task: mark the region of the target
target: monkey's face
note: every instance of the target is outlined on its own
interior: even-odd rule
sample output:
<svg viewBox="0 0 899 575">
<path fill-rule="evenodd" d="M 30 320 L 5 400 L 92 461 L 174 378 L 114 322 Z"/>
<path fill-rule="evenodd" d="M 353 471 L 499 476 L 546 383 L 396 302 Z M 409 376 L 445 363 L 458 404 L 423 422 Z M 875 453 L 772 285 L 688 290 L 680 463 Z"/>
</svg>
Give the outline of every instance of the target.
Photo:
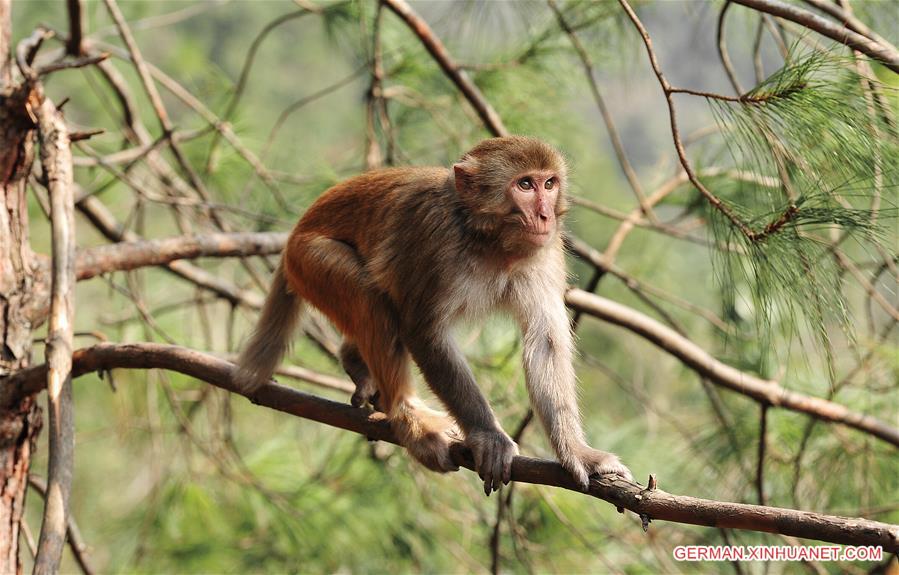
<svg viewBox="0 0 899 575">
<path fill-rule="evenodd" d="M 512 224 L 518 226 L 521 240 L 524 244 L 541 247 L 547 244 L 554 237 L 557 227 L 557 219 L 556 208 L 559 203 L 559 196 L 561 183 L 559 175 L 555 171 L 533 170 L 518 174 L 509 182 L 506 194 L 512 208 Z"/>
</svg>

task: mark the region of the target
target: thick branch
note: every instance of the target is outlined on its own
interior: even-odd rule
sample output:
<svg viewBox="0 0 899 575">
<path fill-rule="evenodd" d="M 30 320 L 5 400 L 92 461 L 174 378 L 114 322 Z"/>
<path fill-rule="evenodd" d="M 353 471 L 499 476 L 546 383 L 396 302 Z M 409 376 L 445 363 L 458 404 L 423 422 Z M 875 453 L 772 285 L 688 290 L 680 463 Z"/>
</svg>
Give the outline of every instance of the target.
<svg viewBox="0 0 899 575">
<path fill-rule="evenodd" d="M 500 117 L 483 95 L 478 88 L 452 58 L 443 44 L 426 22 L 403 0 L 383 0 L 384 4 L 403 20 L 419 39 L 447 76 L 457 87 L 466 99 L 473 107 L 489 132 L 496 136 L 506 136 L 510 133 L 504 126 Z"/>
<path fill-rule="evenodd" d="M 71 382 L 75 276 L 75 239 L 72 158 L 67 128 L 63 119 L 50 100 L 45 99 L 38 111 L 39 135 L 41 146 L 41 159 L 48 184 L 51 206 L 52 250 L 50 314 L 46 353 L 48 367 L 47 376 L 49 424 L 49 451 L 47 495 L 34 570 L 35 574 L 58 572 L 65 540 L 69 499 L 72 481 L 74 453 L 74 426 Z"/>
<path fill-rule="evenodd" d="M 889 552 L 899 550 L 899 526 L 869 520 L 825 515 L 780 508 L 720 502 L 670 494 L 660 490 L 648 490 L 626 480 L 593 477 L 588 494 L 653 519 L 724 528 L 733 528 L 775 533 L 851 545 L 879 545 Z M 74 374 L 78 375 L 117 368 L 144 369 L 160 368 L 183 373 L 234 393 L 240 393 L 232 380 L 233 363 L 183 347 L 149 343 L 130 344 L 102 344 L 76 351 L 73 357 Z M 370 412 L 271 383 L 259 390 L 251 400 L 256 404 L 358 433 L 372 439 L 398 443 L 382 414 Z M 513 462 L 512 475 L 513 481 L 554 486 L 577 491 L 577 487 L 566 471 L 556 462 L 519 456 Z M 44 386 L 46 366 L 38 366 L 21 371 L 7 379 L 5 388 L 18 388 L 21 392 L 35 393 Z M 469 469 L 474 467 L 470 451 L 462 443 L 453 445 L 453 458 L 456 463 Z"/>
<path fill-rule="evenodd" d="M 696 344 L 663 324 L 628 307 L 602 297 L 577 289 L 570 289 L 566 295 L 566 303 L 574 309 L 625 328 L 643 337 L 678 358 L 685 364 L 718 385 L 750 397 L 765 405 L 782 408 L 806 414 L 821 420 L 838 423 L 869 433 L 895 446 L 899 446 L 899 430 L 873 417 L 853 412 L 843 406 L 830 401 L 789 391 L 773 381 L 764 380 L 741 371 L 717 360 Z"/>
<path fill-rule="evenodd" d="M 175 274 L 234 303 L 243 303 L 250 307 L 257 308 L 261 307 L 262 299 L 254 292 L 242 289 L 190 263 L 176 260 L 164 265 L 166 269 Z M 121 225 L 103 203 L 92 196 L 87 196 L 78 202 L 76 207 L 109 240 L 115 242 L 137 242 L 141 240 L 140 236 Z"/>
<path fill-rule="evenodd" d="M 896 47 L 853 15 L 850 8 L 844 9 L 839 3 L 832 3 L 825 0 L 802 0 L 807 4 L 830 15 L 852 30 L 859 33 L 888 48 L 896 51 Z"/>
<path fill-rule="evenodd" d="M 167 238 L 119 243 L 86 249 L 79 251 L 77 262 L 77 276 L 79 280 L 89 279 L 98 275 L 115 271 L 129 270 L 152 265 L 165 265 L 177 260 L 192 259 L 207 256 L 221 257 L 273 255 L 280 253 L 287 239 L 287 233 L 269 232 L 256 233 L 246 232 L 244 233 L 216 233 L 193 236 L 179 236 Z"/>
<path fill-rule="evenodd" d="M 893 46 L 885 45 L 851 30 L 843 25 L 832 22 L 808 10 L 776 0 L 732 0 L 737 3 L 771 15 L 789 20 L 856 50 L 882 63 L 895 72 L 899 73 L 899 53 Z"/>
</svg>

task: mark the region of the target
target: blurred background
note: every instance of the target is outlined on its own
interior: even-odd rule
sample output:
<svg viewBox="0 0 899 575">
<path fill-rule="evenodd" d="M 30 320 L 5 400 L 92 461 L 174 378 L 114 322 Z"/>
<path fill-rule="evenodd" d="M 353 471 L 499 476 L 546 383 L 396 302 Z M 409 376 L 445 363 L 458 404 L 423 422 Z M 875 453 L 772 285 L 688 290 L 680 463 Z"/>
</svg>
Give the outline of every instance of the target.
<svg viewBox="0 0 899 575">
<path fill-rule="evenodd" d="M 681 544 L 790 544 L 782 537 L 658 522 L 644 534 L 637 517 L 576 493 L 522 483 L 486 499 L 475 473 L 433 474 L 414 464 L 399 448 L 263 408 L 176 373 L 117 370 L 106 380 L 90 375 L 76 381 L 77 451 L 72 510 L 99 573 L 232 572 L 678 572 L 694 569 L 743 573 L 813 571 L 866 573 L 874 564 L 683 565 L 674 562 L 670 550 Z M 574 235 L 602 253 L 618 240 L 613 272 L 601 277 L 595 291 L 670 324 L 720 360 L 808 395 L 824 397 L 899 426 L 899 357 L 894 318 L 851 273 L 814 252 L 810 270 L 800 270 L 791 255 L 811 248 L 786 241 L 762 255 L 735 256 L 719 246 L 738 242 L 684 179 L 653 208 L 658 225 L 640 214 L 578 54 L 558 17 L 572 25 L 643 193 L 648 197 L 679 174 L 666 103 L 639 36 L 617 3 L 541 2 L 412 2 L 514 133 L 537 135 L 562 149 L 571 164 L 574 205 L 566 222 Z M 156 76 L 184 152 L 232 231 L 287 231 L 310 203 L 332 184 L 374 165 L 449 165 L 488 133 L 406 24 L 374 2 L 321 3 L 243 0 L 198 2 L 128 0 L 120 4 L 144 57 L 211 114 L 205 115 Z M 757 503 L 899 522 L 899 462 L 895 448 L 867 435 L 719 390 L 675 359 L 632 333 L 585 316 L 577 324 L 581 402 L 588 436 L 593 446 L 618 453 L 642 483 L 653 472 L 666 491 L 720 500 Z M 851 69 L 849 52 L 795 27 L 764 28 L 757 13 L 734 5 L 726 20 L 727 51 L 744 91 L 779 72 L 782 80 L 763 88 L 775 92 L 794 74 L 812 94 L 773 114 L 773 121 L 822 126 L 829 118 L 849 119 L 831 131 L 797 130 L 790 142 L 811 167 L 795 180 L 803 189 L 844 194 L 820 209 L 852 209 L 861 237 L 840 246 L 882 298 L 899 307 L 896 292 L 896 139 L 836 138 L 866 101 L 856 92 L 827 91 Z M 237 350 L 256 314 L 151 268 L 97 278 L 77 286 L 77 347 L 98 340 L 168 342 L 223 354 Z M 76 181 L 128 229 L 150 238 L 182 233 L 158 174 L 141 161 L 110 166 L 98 160 L 123 149 L 121 106 L 96 69 L 56 73 L 46 84 L 54 102 L 67 97 L 66 118 L 75 127 L 108 131 L 76 146 Z M 676 96 L 680 133 L 696 168 L 710 171 L 707 183 L 755 221 L 768 221 L 775 211 L 735 169 L 776 176 L 740 127 L 740 110 L 701 97 Z M 723 2 L 697 0 L 636 3 L 666 75 L 673 85 L 734 96 L 715 38 Z M 508 431 L 519 428 L 527 410 L 517 329 L 505 318 L 491 318 L 484 326 L 460 326 L 458 336 L 485 393 Z M 103 3 L 87 1 L 86 33 L 122 75 L 152 139 L 160 137 L 158 122 Z M 62 1 L 18 0 L 12 3 L 14 43 L 41 23 L 65 31 L 68 17 Z M 267 265 L 223 259 L 195 262 L 217 276 L 258 294 L 270 275 Z M 893 1 L 854 1 L 854 13 L 895 44 L 899 38 L 899 11 Z M 341 377 L 340 368 L 320 346 L 300 334 L 288 362 Z M 32 246 L 49 254 L 49 225 L 37 197 L 31 195 Z M 230 123 L 240 143 L 265 165 L 265 177 L 210 126 L 210 117 Z M 523 454 L 553 457 L 536 421 L 521 436 Z M 897 74 L 874 65 L 888 107 L 896 111 Z M 109 242 L 83 217 L 77 221 L 79 247 Z M 587 287 L 594 269 L 571 257 L 571 284 Z M 280 377 L 281 382 L 345 402 L 348 395 Z M 377 53 L 384 71 L 379 90 L 372 98 L 372 63 Z M 27 519 L 36 533 L 41 500 L 29 495 Z M 816 63 L 809 76 L 782 68 L 805 58 Z M 200 216 L 188 216 L 196 232 L 214 228 Z M 765 434 L 762 480 L 758 475 L 760 429 Z M 46 444 L 42 444 L 34 469 L 45 470 Z M 619 226 L 631 213 L 637 226 L 622 233 Z M 64 571 L 78 570 L 67 551 Z"/>
</svg>

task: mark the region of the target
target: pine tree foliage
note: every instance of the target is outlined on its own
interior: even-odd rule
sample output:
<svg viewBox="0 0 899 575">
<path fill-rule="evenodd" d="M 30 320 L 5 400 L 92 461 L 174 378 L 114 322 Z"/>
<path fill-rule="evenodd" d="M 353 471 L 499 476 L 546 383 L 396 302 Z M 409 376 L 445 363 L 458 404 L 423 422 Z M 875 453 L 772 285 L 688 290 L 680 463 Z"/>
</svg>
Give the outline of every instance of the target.
<svg viewBox="0 0 899 575">
<path fill-rule="evenodd" d="M 716 181 L 715 189 L 756 234 L 749 238 L 712 210 L 712 230 L 717 238 L 732 249 L 718 252 L 720 276 L 729 298 L 748 297 L 756 311 L 762 336 L 768 332 L 774 320 L 786 320 L 789 327 L 796 316 L 803 315 L 825 345 L 829 340 L 827 319 L 836 319 L 850 338 L 852 334 L 849 308 L 843 288 L 842 275 L 834 250 L 867 253 L 895 241 L 896 192 L 899 187 L 899 135 L 884 104 L 895 96 L 887 86 L 859 74 L 853 61 L 820 51 L 797 55 L 796 49 L 786 65 L 736 101 L 710 100 L 734 167 L 754 177 Z"/>
</svg>

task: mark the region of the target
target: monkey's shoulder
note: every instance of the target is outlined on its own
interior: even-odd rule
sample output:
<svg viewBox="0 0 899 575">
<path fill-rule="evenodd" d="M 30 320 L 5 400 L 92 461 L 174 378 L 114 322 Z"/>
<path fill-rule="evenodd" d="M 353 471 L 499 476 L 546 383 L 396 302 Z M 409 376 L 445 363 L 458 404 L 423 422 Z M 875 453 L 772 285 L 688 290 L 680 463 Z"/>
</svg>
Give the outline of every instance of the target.
<svg viewBox="0 0 899 575">
<path fill-rule="evenodd" d="M 371 170 L 353 177 L 336 185 L 326 192 L 327 195 L 346 195 L 353 196 L 357 200 L 361 198 L 370 200 L 385 199 L 396 199 L 400 196 L 412 194 L 419 192 L 443 188 L 446 184 L 450 173 L 449 169 L 438 167 L 395 167 Z"/>
</svg>

